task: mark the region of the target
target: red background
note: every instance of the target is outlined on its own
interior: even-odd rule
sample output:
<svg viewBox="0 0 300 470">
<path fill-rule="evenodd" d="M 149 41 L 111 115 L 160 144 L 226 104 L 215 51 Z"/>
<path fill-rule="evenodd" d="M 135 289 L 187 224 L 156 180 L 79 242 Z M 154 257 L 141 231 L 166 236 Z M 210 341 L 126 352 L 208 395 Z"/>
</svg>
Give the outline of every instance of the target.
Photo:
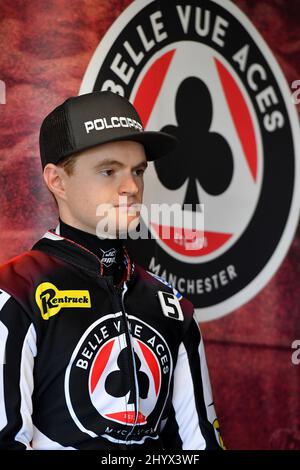
<svg viewBox="0 0 300 470">
<path fill-rule="evenodd" d="M 1 0 L 0 11 L 0 78 L 6 83 L 6 103 L 0 106 L 0 262 L 30 248 L 35 240 L 56 223 L 57 216 L 54 204 L 43 184 L 38 148 L 38 131 L 43 117 L 54 107 L 69 96 L 77 94 L 86 68 L 97 45 L 109 27 L 131 1 L 127 0 L 77 0 L 70 2 L 66 0 L 41 1 Z M 300 232 L 299 228 L 283 264 L 266 287 L 251 301 L 241 308 L 222 318 L 202 325 L 216 406 L 226 446 L 230 449 L 249 449 L 300 448 L 300 367 L 291 363 L 291 344 L 294 339 L 300 339 Z M 299 0 L 237 0 L 236 3 L 255 25 L 270 47 L 282 68 L 289 84 L 300 78 L 300 47 Z"/>
</svg>

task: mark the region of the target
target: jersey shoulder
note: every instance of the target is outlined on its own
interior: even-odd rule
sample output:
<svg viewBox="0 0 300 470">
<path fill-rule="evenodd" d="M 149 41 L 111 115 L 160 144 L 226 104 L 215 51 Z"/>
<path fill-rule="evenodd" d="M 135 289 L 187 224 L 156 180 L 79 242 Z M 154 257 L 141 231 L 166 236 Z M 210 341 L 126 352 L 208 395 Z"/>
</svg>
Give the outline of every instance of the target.
<svg viewBox="0 0 300 470">
<path fill-rule="evenodd" d="M 146 282 L 150 283 L 154 289 L 158 291 L 162 291 L 162 290 L 166 292 L 171 293 L 177 298 L 180 303 L 183 312 L 185 316 L 192 317 L 194 312 L 194 306 L 191 301 L 185 298 L 173 285 L 168 282 L 162 277 L 137 265 L 137 267 L 140 276 L 144 278 Z"/>
<path fill-rule="evenodd" d="M 0 266 L 0 288 L 8 293 L 15 298 L 24 297 L 38 278 L 42 274 L 51 268 L 51 264 L 55 261 L 47 254 L 40 251 L 31 250 L 23 253 L 10 259 L 1 265 Z"/>
</svg>

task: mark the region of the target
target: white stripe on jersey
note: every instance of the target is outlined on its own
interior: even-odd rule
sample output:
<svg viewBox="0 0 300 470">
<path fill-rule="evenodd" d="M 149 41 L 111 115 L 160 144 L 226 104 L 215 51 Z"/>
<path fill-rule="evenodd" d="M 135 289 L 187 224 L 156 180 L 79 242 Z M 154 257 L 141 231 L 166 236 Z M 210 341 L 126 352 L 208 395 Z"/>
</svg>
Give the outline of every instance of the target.
<svg viewBox="0 0 300 470">
<path fill-rule="evenodd" d="M 32 449 L 37 450 L 76 450 L 76 448 L 72 447 L 65 447 L 60 444 L 57 442 L 52 440 L 44 434 L 37 428 L 33 425 L 33 432 Z"/>
<path fill-rule="evenodd" d="M 181 343 L 179 349 L 177 362 L 174 373 L 174 390 L 172 402 L 175 412 L 175 416 L 178 426 L 178 430 L 182 443 L 182 450 L 202 450 L 206 448 L 206 442 L 201 432 L 199 424 L 195 400 L 195 395 L 191 373 L 187 353 L 183 343 Z"/>
<path fill-rule="evenodd" d="M 11 296 L 6 292 L 5 291 L 0 289 L 0 312 L 7 301 L 8 301 Z"/>
<path fill-rule="evenodd" d="M 207 364 L 204 346 L 202 339 L 199 345 L 198 350 L 200 356 L 201 366 L 201 373 L 203 390 L 204 400 L 206 408 L 208 421 L 212 424 L 217 418 L 215 410 L 213 403 L 213 399 L 211 386 L 209 374 Z M 216 436 L 217 442 L 219 442 L 219 437 L 218 433 L 214 427 L 214 431 Z"/>
<path fill-rule="evenodd" d="M 7 425 L 7 417 L 4 398 L 4 370 L 5 359 L 6 343 L 8 335 L 8 330 L 1 320 L 0 323 L 0 431 Z M 0 298 L 1 300 L 1 295 Z"/>
<path fill-rule="evenodd" d="M 56 241 L 64 240 L 64 238 L 52 232 L 49 232 L 49 231 L 45 233 L 42 238 L 46 238 L 51 240 Z"/>
<path fill-rule="evenodd" d="M 6 343 L 8 335 L 8 330 L 6 326 L 0 320 L 0 431 L 7 425 L 7 416 L 5 407 L 4 394 L 4 371 L 3 369 L 5 362 Z M 6 292 L 0 289 L 0 312 L 4 306 L 11 296 Z"/>
<path fill-rule="evenodd" d="M 34 386 L 33 379 L 34 358 L 37 354 L 36 339 L 36 332 L 33 324 L 31 324 L 28 330 L 23 343 L 20 367 L 20 384 L 21 404 L 20 411 L 22 419 L 22 427 L 16 435 L 15 440 L 25 445 L 27 449 L 31 449 L 30 444 L 33 434 L 32 417 L 31 419 L 32 411 L 32 394 Z"/>
</svg>

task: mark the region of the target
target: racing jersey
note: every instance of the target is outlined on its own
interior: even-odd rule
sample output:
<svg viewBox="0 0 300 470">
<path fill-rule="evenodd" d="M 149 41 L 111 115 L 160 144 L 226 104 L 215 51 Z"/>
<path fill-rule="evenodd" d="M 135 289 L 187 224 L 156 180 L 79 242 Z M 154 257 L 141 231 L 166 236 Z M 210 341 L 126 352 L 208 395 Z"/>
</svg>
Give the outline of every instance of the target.
<svg viewBox="0 0 300 470">
<path fill-rule="evenodd" d="M 114 285 L 112 276 L 104 275 L 100 259 L 82 245 L 60 235 L 59 227 L 50 230 L 28 251 L 2 265 L 0 269 L 0 449 L 79 449 L 164 449 L 168 450 L 189 449 L 220 449 L 222 443 L 214 407 L 201 333 L 194 316 L 193 305 L 165 281 L 132 261 L 124 246 L 124 277 L 118 285 Z"/>
</svg>

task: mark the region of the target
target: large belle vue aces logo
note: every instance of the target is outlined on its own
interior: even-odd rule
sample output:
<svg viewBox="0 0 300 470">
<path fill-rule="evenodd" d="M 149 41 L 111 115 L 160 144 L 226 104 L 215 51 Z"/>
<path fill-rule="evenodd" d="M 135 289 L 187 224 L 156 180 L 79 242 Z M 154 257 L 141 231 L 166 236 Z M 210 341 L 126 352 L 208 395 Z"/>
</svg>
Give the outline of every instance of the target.
<svg viewBox="0 0 300 470">
<path fill-rule="evenodd" d="M 164 1 L 139 0 L 132 3 L 113 24 L 95 51 L 82 82 L 80 93 L 108 89 L 127 97 L 136 106 L 146 130 L 163 130 L 176 136 L 180 142 L 178 148 L 170 155 L 150 165 L 146 173 L 144 203 L 173 204 L 189 205 L 190 211 L 196 211 L 204 205 L 205 234 L 204 247 L 190 251 L 184 240 L 160 238 L 162 223 L 157 220 L 142 220 L 151 235 L 151 240 L 129 240 L 128 245 L 134 254 L 136 261 L 174 285 L 180 292 L 194 303 L 199 321 L 210 320 L 231 312 L 249 300 L 265 286 L 280 265 L 289 247 L 297 225 L 300 201 L 299 190 L 299 129 L 298 118 L 290 97 L 290 92 L 282 73 L 267 45 L 254 27 L 241 11 L 229 0 Z"/>
</svg>

